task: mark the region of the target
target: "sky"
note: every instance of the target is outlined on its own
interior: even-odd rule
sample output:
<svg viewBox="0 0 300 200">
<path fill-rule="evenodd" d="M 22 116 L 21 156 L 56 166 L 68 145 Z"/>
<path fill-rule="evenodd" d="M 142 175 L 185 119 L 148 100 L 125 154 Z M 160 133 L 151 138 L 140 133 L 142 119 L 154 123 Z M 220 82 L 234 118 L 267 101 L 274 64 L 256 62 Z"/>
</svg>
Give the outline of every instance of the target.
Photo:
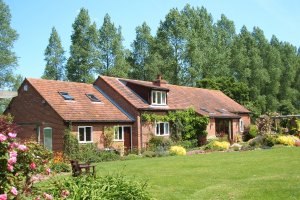
<svg viewBox="0 0 300 200">
<path fill-rule="evenodd" d="M 155 35 L 158 26 L 172 8 L 177 8 L 180 10 L 187 4 L 196 7 L 205 7 L 212 15 L 215 22 L 220 19 L 221 13 L 234 22 L 238 33 L 244 24 L 251 31 L 255 25 L 264 31 L 266 38 L 269 39 L 274 35 L 282 41 L 286 41 L 300 48 L 300 11 L 300 0 L 197 0 L 41 0 L 28 0 L 24 1 L 16 0 L 2 0 L 9 6 L 12 17 L 11 26 L 18 32 L 19 37 L 14 46 L 13 50 L 18 57 L 18 67 L 15 73 L 20 74 L 24 77 L 38 78 L 42 76 L 45 66 L 44 55 L 44 51 L 47 45 L 51 30 L 54 25 L 60 37 L 67 56 L 69 55 L 69 48 L 71 43 L 72 25 L 81 7 L 88 9 L 91 20 L 96 22 L 99 29 L 102 24 L 105 14 L 108 13 L 115 25 L 122 27 L 123 43 L 126 48 L 131 48 L 131 44 L 135 38 L 135 28 L 145 22 L 150 26 L 153 35 Z"/>
</svg>

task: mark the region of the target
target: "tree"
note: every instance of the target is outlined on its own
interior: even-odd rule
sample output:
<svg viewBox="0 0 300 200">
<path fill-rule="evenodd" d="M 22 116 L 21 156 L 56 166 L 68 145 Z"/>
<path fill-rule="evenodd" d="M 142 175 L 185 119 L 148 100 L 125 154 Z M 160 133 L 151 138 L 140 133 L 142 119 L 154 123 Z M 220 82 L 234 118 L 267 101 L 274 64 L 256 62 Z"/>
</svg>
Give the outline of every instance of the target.
<svg viewBox="0 0 300 200">
<path fill-rule="evenodd" d="M 126 60 L 126 53 L 123 46 L 122 41 L 121 27 L 117 28 L 115 26 L 111 21 L 110 15 L 106 14 L 104 18 L 103 24 L 99 30 L 99 44 L 100 60 L 100 64 L 97 70 L 99 74 L 114 76 L 123 77 L 127 77 L 129 68 L 128 64 Z"/>
<path fill-rule="evenodd" d="M 93 71 L 97 64 L 95 57 L 96 53 L 95 50 L 95 38 L 97 38 L 97 32 L 95 32 L 95 24 L 91 24 L 89 15 L 86 9 L 82 8 L 79 13 L 74 22 L 72 26 L 73 28 L 73 32 L 71 38 L 70 56 L 67 62 L 66 71 L 67 77 L 69 81 L 84 82 L 92 82 L 94 79 L 93 75 Z"/>
<path fill-rule="evenodd" d="M 44 73 L 45 74 L 41 77 L 44 79 L 61 80 L 65 79 L 64 78 L 64 70 L 65 72 L 64 64 L 65 60 L 66 62 L 66 58 L 64 55 L 65 52 L 61 44 L 60 38 L 54 26 L 50 35 L 49 42 L 48 46 L 46 47 L 44 55 L 45 55 L 46 67 Z"/>
<path fill-rule="evenodd" d="M 136 38 L 132 44 L 133 51 L 131 56 L 132 62 L 132 70 L 130 74 L 130 77 L 136 79 L 152 81 L 158 73 L 158 66 L 154 65 L 154 54 L 152 53 L 153 49 L 154 38 L 152 36 L 150 27 L 144 22 L 142 25 L 137 27 L 136 30 Z"/>
<path fill-rule="evenodd" d="M 2 0 L 0 0 L 0 88 L 8 87 L 12 80 L 14 75 L 13 76 L 13 71 L 17 65 L 17 58 L 15 54 L 12 50 L 13 46 L 13 43 L 17 40 L 18 36 L 17 32 L 11 27 L 11 16 L 9 8 Z"/>
</svg>

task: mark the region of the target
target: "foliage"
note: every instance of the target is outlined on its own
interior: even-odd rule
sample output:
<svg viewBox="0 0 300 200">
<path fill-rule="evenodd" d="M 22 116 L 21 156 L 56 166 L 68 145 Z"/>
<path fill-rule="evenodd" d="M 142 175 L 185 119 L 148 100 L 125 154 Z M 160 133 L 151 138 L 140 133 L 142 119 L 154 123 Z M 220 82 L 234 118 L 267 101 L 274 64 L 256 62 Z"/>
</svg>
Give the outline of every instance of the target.
<svg viewBox="0 0 300 200">
<path fill-rule="evenodd" d="M 145 113 L 142 114 L 142 120 L 148 122 L 163 121 L 167 121 L 172 123 L 172 127 L 171 129 L 172 133 L 171 136 L 173 140 L 181 140 L 181 139 L 185 140 L 196 139 L 200 136 L 205 136 L 207 135 L 206 128 L 209 122 L 209 121 L 208 117 L 198 115 L 193 108 L 188 108 L 187 110 L 170 112 L 166 115 L 160 115 Z"/>
<path fill-rule="evenodd" d="M 296 120 L 298 119 L 294 117 L 290 119 L 289 119 L 287 123 L 287 128 L 289 129 L 289 133 L 293 135 L 299 135 L 300 133 L 300 120 Z"/>
<path fill-rule="evenodd" d="M 178 141 L 174 144 L 177 146 L 181 146 L 187 149 L 192 149 L 198 147 L 198 140 L 196 139 L 192 139 L 194 140 L 184 140 Z"/>
<path fill-rule="evenodd" d="M 122 159 L 125 160 L 133 160 L 143 158 L 139 155 L 135 154 L 128 154 L 128 155 L 123 157 Z"/>
<path fill-rule="evenodd" d="M 184 147 L 178 146 L 171 146 L 169 151 L 170 153 L 170 155 L 186 155 L 186 149 Z"/>
<path fill-rule="evenodd" d="M 141 154 L 145 157 L 155 157 L 156 155 L 157 154 L 153 151 L 145 151 Z"/>
<path fill-rule="evenodd" d="M 210 142 L 204 147 L 204 149 L 209 150 L 214 150 L 221 151 L 229 149 L 230 145 L 230 143 L 225 141 L 219 142 L 221 141 L 214 140 Z"/>
<path fill-rule="evenodd" d="M 4 196 L 10 199 L 19 199 L 24 194 L 30 191 L 33 183 L 32 176 L 38 173 L 46 173 L 46 165 L 51 156 L 51 152 L 50 152 L 38 143 L 29 141 L 23 144 L 17 143 L 16 138 L 17 134 L 15 125 L 10 121 L 9 117 L 5 117 L 1 116 L 0 119 L 1 124 L 0 125 L 0 194 L 4 199 Z M 51 172 L 48 168 L 47 173 Z"/>
<path fill-rule="evenodd" d="M 118 175 L 108 175 L 97 178 L 91 176 L 71 177 L 66 178 L 63 180 L 55 182 L 45 188 L 46 192 L 51 195 L 55 199 L 74 199 L 87 200 L 110 199 L 138 200 L 148 200 L 152 199 L 151 196 L 147 190 L 147 183 L 140 182 L 135 180 L 132 180 L 122 175 L 116 174 Z"/>
<path fill-rule="evenodd" d="M 70 158 L 70 159 L 74 159 L 76 158 L 78 153 L 79 153 L 79 143 L 77 139 L 71 132 L 71 127 L 73 126 L 69 126 L 64 132 L 64 154 Z"/>
<path fill-rule="evenodd" d="M 293 146 L 295 145 L 295 141 L 300 139 L 294 136 L 279 136 L 276 140 L 276 141 L 278 144 L 282 144 L 288 146 Z"/>
<path fill-rule="evenodd" d="M 67 160 L 63 153 L 64 152 L 54 152 L 53 157 L 53 159 L 51 163 L 50 167 L 52 171 L 57 173 L 64 172 L 69 172 L 70 170 L 70 165 L 68 159 Z"/>
<path fill-rule="evenodd" d="M 152 150 L 156 151 L 157 149 L 161 147 L 162 148 L 165 150 L 170 149 L 168 148 L 172 145 L 172 141 L 168 138 L 163 137 L 159 136 L 153 136 L 149 141 L 149 149 Z"/>
<path fill-rule="evenodd" d="M 45 56 L 46 65 L 44 73 L 42 77 L 42 78 L 46 79 L 59 80 L 64 80 L 64 73 L 65 69 L 64 62 L 66 61 L 66 57 L 64 55 L 65 52 L 61 44 L 61 41 L 59 36 L 54 26 L 52 29 L 51 35 L 50 33 L 49 43 L 45 50 L 44 56 Z"/>
<path fill-rule="evenodd" d="M 272 131 L 272 125 L 273 123 L 272 114 L 268 114 L 270 115 L 264 115 L 259 118 L 256 120 L 256 124 L 258 128 L 259 134 L 263 135 L 266 134 L 270 134 Z"/>
<path fill-rule="evenodd" d="M 108 148 L 112 146 L 114 139 L 115 130 L 114 127 L 110 126 L 105 126 L 104 129 L 104 134 L 103 132 L 104 140 L 104 147 Z"/>
<path fill-rule="evenodd" d="M 258 134 L 258 127 L 255 125 L 251 124 L 249 127 L 249 135 L 252 137 L 250 138 L 255 138 Z"/>
</svg>

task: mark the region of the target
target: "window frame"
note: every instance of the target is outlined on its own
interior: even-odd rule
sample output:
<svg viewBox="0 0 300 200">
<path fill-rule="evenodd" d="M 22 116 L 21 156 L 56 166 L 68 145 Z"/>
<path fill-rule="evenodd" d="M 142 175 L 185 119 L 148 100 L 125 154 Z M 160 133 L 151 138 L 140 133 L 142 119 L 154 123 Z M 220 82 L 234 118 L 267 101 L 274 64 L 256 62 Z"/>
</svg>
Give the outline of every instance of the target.
<svg viewBox="0 0 300 200">
<path fill-rule="evenodd" d="M 57 92 L 64 98 L 64 100 L 69 101 L 73 101 L 76 99 L 67 92 L 63 91 L 62 91 Z M 68 96 L 70 97 L 65 97 Z"/>
<path fill-rule="evenodd" d="M 244 131 L 244 122 L 241 118 L 239 121 L 239 130 L 242 134 Z"/>
<path fill-rule="evenodd" d="M 123 142 L 124 140 L 124 126 L 119 126 L 114 126 L 114 140 L 113 141 Z M 119 130 L 121 130 L 119 128 L 121 127 L 122 129 L 122 136 L 121 140 L 119 136 L 120 136 Z M 117 133 L 118 136 L 118 139 L 116 139 L 116 131 L 118 131 L 118 135 Z"/>
<path fill-rule="evenodd" d="M 102 101 L 100 99 L 93 94 L 91 93 L 86 93 L 86 95 L 89 99 L 91 102 L 95 103 L 99 103 Z"/>
<path fill-rule="evenodd" d="M 82 144 L 89 143 L 93 143 L 93 126 L 78 126 L 78 142 Z M 86 129 L 87 127 L 91 128 L 91 141 L 86 141 Z M 84 141 L 80 141 L 80 130 L 79 132 L 80 128 L 84 128 Z"/>
<path fill-rule="evenodd" d="M 155 127 L 154 125 L 155 132 L 155 136 L 169 136 L 170 134 L 170 127 L 169 122 L 155 122 Z M 157 125 L 160 124 L 165 124 L 163 125 L 164 129 L 163 134 L 160 134 L 161 130 L 160 132 L 160 127 L 159 125 L 159 130 L 157 133 Z M 168 132 L 166 132 L 166 127 L 168 127 Z"/>
<path fill-rule="evenodd" d="M 151 91 L 151 105 L 167 105 L 167 93 L 166 91 L 152 90 Z M 155 102 L 154 100 L 155 97 Z M 158 103 L 159 102 L 161 103 Z"/>
</svg>

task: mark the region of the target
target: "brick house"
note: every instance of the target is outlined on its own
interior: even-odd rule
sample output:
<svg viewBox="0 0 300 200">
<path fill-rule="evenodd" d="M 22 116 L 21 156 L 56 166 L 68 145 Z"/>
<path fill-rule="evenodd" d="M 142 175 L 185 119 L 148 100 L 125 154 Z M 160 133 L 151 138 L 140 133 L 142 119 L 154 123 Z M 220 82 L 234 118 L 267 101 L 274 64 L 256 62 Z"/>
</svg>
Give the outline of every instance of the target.
<svg viewBox="0 0 300 200">
<path fill-rule="evenodd" d="M 156 80 L 152 82 L 127 79 L 104 76 L 99 76 L 96 81 L 92 84 L 57 81 L 37 79 L 25 79 L 18 91 L 18 96 L 12 99 L 5 113 L 10 113 L 15 117 L 15 121 L 22 126 L 19 136 L 23 139 L 27 139 L 31 137 L 47 146 L 55 151 L 62 150 L 64 130 L 71 124 L 73 134 L 77 136 L 80 143 L 97 142 L 99 148 L 104 148 L 104 138 L 103 134 L 106 126 L 115 126 L 114 146 L 124 145 L 125 149 L 130 149 L 134 148 L 141 149 L 147 146 L 149 139 L 153 136 L 169 137 L 170 131 L 170 127 L 168 122 L 157 122 L 153 124 L 145 123 L 141 120 L 141 115 L 145 112 L 150 113 L 165 114 L 169 111 L 176 110 L 181 110 L 193 107 L 198 114 L 209 116 L 210 122 L 207 127 L 208 137 L 214 137 L 226 134 L 229 139 L 234 139 L 237 134 L 243 132 L 244 127 L 250 124 L 250 111 L 230 98 L 220 91 L 173 85 L 168 83 L 160 77 Z"/>
</svg>

